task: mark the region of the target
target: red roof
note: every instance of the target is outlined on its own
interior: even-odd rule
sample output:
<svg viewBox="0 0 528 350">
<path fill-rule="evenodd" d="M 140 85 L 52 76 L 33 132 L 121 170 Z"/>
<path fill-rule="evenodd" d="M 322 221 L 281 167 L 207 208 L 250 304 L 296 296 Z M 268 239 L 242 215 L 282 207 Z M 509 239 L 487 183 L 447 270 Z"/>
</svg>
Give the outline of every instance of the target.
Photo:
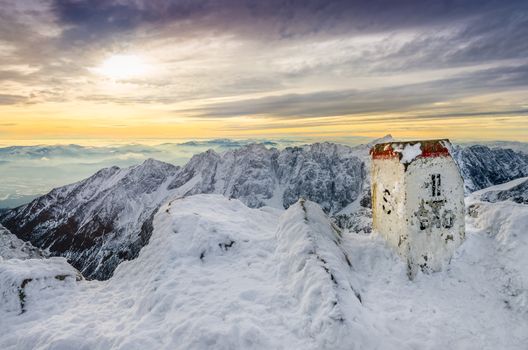
<svg viewBox="0 0 528 350">
<path fill-rule="evenodd" d="M 450 142 L 448 139 L 439 139 L 437 140 L 419 140 L 415 141 L 393 142 L 376 144 L 371 148 L 370 152 L 372 159 L 382 159 L 397 158 L 401 159 L 402 155 L 401 150 L 403 150 L 406 145 L 413 145 L 420 143 L 421 154 L 415 158 L 423 158 L 444 156 L 445 157 L 450 156 L 449 148 Z"/>
</svg>

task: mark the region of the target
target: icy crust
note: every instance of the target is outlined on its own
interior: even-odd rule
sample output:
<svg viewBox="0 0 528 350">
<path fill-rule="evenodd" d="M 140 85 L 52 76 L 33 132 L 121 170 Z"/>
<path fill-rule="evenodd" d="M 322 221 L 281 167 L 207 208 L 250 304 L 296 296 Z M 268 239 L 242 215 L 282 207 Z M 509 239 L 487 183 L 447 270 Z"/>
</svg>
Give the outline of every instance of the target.
<svg viewBox="0 0 528 350">
<path fill-rule="evenodd" d="M 30 259 L 24 260 L 16 259 L 0 261 L 0 305 L 2 310 L 8 312 L 23 313 L 33 305 L 48 297 L 54 297 L 58 289 L 72 288 L 76 281 L 82 280 L 82 276 L 77 270 L 67 263 L 66 259 L 58 257 L 54 257 L 47 259 Z"/>
<path fill-rule="evenodd" d="M 279 275 L 285 286 L 299 302 L 298 311 L 299 316 L 305 319 L 303 329 L 306 337 L 314 338 L 319 349 L 349 349 L 364 343 L 366 336 L 364 326 L 354 320 L 361 314 L 361 296 L 358 282 L 354 276 L 354 272 L 348 254 L 341 248 L 342 232 L 330 222 L 328 218 L 317 204 L 302 199 L 292 206 L 280 217 L 277 233 L 277 254 L 279 261 Z"/>
</svg>

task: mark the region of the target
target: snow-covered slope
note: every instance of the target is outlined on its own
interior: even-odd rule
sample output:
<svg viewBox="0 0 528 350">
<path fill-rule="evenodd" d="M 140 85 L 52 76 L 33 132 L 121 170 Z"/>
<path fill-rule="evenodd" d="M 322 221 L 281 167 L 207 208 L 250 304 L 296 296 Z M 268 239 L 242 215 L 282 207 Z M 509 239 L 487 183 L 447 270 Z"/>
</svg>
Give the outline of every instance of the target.
<svg viewBox="0 0 528 350">
<path fill-rule="evenodd" d="M 286 288 L 299 302 L 294 314 L 304 322 L 300 331 L 304 337 L 313 339 L 318 349 L 352 349 L 361 346 L 367 342 L 376 343 L 368 340 L 368 325 L 356 321 L 364 314 L 361 305 L 362 299 L 359 289 L 360 285 L 353 269 L 348 254 L 342 247 L 343 234 L 328 218 L 317 204 L 301 199 L 298 203 L 290 207 L 280 219 L 277 231 L 277 257 L 279 261 L 279 278 Z"/>
<path fill-rule="evenodd" d="M 483 190 L 478 191 L 472 194 L 472 197 L 476 197 L 484 201 L 491 202 L 508 201 L 512 201 L 521 204 L 528 204 L 528 177 L 524 177 L 509 182 L 504 184 L 493 186 Z"/>
<path fill-rule="evenodd" d="M 152 239 L 135 260 L 123 262 L 108 281 L 81 281 L 72 286 L 50 287 L 45 297 L 27 304 L 25 314 L 0 309 L 0 349 L 144 349 L 148 348 L 165 349 L 407 349 L 524 349 L 528 341 L 528 321 L 525 302 L 528 237 L 521 222 L 527 218 L 527 206 L 508 202 L 485 204 L 490 210 L 469 219 L 467 240 L 460 248 L 446 271 L 425 275 L 419 273 L 413 282 L 408 281 L 405 265 L 376 234 L 360 235 L 348 232 L 339 233 L 317 204 L 307 201 L 293 205 L 285 212 L 267 207 L 252 210 L 238 200 L 216 195 L 198 195 L 185 198 L 173 197 L 154 215 Z M 496 226 L 499 216 L 486 218 L 490 212 L 500 212 L 500 221 L 508 224 Z"/>
<path fill-rule="evenodd" d="M 44 257 L 46 254 L 39 249 L 33 246 L 31 243 L 23 241 L 10 232 L 4 227 L 0 224 L 0 262 L 4 259 L 11 259 L 15 258 L 19 259 L 40 258 Z"/>
<path fill-rule="evenodd" d="M 184 168 L 149 159 L 141 165 L 123 169 L 117 167 L 105 168 L 84 181 L 56 189 L 26 205 L 0 215 L 0 222 L 19 237 L 54 254 L 64 256 L 88 278 L 107 279 L 120 262 L 136 257 L 140 249 L 147 243 L 151 233 L 151 220 L 159 205 L 172 195 L 185 196 L 202 193 L 216 193 L 232 198 L 238 198 L 251 208 L 269 205 L 279 208 L 287 207 L 303 196 L 318 202 L 329 212 L 337 211 L 356 199 L 361 192 L 366 174 L 362 162 L 349 147 L 326 143 L 284 149 L 280 151 L 255 144 L 220 154 L 212 150 L 194 156 Z"/>
</svg>

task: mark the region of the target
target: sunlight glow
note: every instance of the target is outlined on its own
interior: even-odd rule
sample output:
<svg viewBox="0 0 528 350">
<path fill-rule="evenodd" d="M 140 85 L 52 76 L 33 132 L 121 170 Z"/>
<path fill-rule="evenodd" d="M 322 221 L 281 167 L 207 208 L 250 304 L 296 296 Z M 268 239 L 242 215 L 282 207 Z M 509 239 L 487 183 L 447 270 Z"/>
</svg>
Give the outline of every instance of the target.
<svg viewBox="0 0 528 350">
<path fill-rule="evenodd" d="M 106 77 L 116 80 L 132 78 L 136 78 L 145 75 L 149 69 L 149 66 L 139 57 L 135 55 L 113 55 L 107 59 L 98 67 L 94 69 L 94 71 Z"/>
</svg>

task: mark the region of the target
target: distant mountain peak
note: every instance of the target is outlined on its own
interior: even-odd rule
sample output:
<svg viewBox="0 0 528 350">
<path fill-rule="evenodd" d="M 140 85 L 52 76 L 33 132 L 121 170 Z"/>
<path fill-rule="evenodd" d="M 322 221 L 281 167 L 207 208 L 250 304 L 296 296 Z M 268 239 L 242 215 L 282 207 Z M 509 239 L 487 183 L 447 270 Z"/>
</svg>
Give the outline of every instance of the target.
<svg viewBox="0 0 528 350">
<path fill-rule="evenodd" d="M 391 142 L 394 142 L 395 140 L 391 134 L 388 134 L 380 138 L 374 140 L 368 143 L 369 147 L 371 147 L 375 145 L 375 144 Z"/>
</svg>

